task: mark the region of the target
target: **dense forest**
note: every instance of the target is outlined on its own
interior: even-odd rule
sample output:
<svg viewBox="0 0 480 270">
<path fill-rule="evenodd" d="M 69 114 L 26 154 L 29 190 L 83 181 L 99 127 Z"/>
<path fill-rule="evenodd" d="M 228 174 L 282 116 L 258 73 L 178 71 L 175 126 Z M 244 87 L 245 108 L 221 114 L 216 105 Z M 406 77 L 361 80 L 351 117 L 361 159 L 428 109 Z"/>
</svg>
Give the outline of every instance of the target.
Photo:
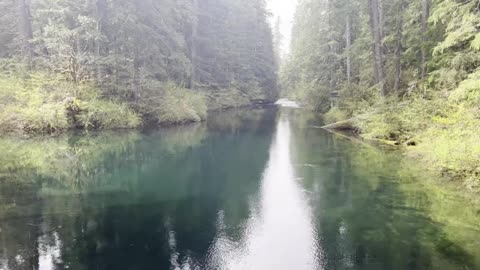
<svg viewBox="0 0 480 270">
<path fill-rule="evenodd" d="M 0 130 L 4 133 L 17 132 L 34 134 L 45 133 L 54 133 L 73 128 L 89 129 L 128 128 L 149 124 L 179 123 L 204 120 L 207 111 L 275 100 L 277 93 L 276 70 L 278 65 L 274 54 L 272 33 L 264 0 L 212 0 L 208 1 L 192 0 L 2 0 L 0 5 Z"/>
<path fill-rule="evenodd" d="M 281 80 L 284 94 L 301 101 L 311 108 L 323 112 L 327 123 L 333 123 L 329 128 L 352 129 L 366 139 L 409 146 L 409 153 L 423 157 L 434 167 L 449 177 L 465 179 L 468 186 L 479 186 L 480 175 L 480 0 L 370 0 L 361 1 L 339 0 L 300 0 L 296 13 L 293 34 L 292 51 L 281 69 Z"/>
</svg>

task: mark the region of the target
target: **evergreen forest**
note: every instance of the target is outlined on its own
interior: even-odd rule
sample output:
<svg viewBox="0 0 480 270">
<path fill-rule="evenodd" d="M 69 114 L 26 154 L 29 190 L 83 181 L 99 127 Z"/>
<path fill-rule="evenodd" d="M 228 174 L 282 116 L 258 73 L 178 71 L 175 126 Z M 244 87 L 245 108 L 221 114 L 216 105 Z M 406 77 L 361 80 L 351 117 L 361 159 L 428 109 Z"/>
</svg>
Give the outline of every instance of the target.
<svg viewBox="0 0 480 270">
<path fill-rule="evenodd" d="M 141 0 L 1 0 L 0 5 L 0 127 L 1 133 L 52 134 L 74 128 L 91 129 L 131 128 L 154 124 L 174 124 L 204 120 L 208 111 L 274 101 L 277 94 L 276 72 L 278 64 L 274 55 L 272 35 L 265 0 Z"/>
<path fill-rule="evenodd" d="M 286 57 L 280 72 L 282 90 L 283 94 L 303 103 L 309 108 L 322 113 L 329 129 L 352 131 L 365 139 L 382 143 L 407 146 L 411 158 L 423 157 L 428 167 L 433 167 L 447 177 L 464 179 L 469 187 L 478 187 L 480 177 L 480 0 L 300 0 L 296 12 L 293 32 L 291 53 Z"/>
</svg>

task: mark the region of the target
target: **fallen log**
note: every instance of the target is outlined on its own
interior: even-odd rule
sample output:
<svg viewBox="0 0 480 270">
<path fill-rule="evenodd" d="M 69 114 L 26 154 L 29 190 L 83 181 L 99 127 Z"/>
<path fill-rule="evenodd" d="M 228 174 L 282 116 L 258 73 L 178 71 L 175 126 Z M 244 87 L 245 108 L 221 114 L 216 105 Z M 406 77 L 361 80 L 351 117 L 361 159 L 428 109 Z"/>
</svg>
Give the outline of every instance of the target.
<svg viewBox="0 0 480 270">
<path fill-rule="evenodd" d="M 354 121 L 358 117 L 353 117 L 355 118 L 352 118 L 334 123 L 320 127 L 327 130 L 355 130 Z"/>
<path fill-rule="evenodd" d="M 343 131 L 341 130 L 348 131 L 354 131 L 358 128 L 356 128 L 354 122 L 358 119 L 363 119 L 367 118 L 372 115 L 379 113 L 376 109 L 375 111 L 370 112 L 359 115 L 356 116 L 346 120 L 344 120 L 334 123 L 322 126 L 321 128 L 328 130 L 338 130 Z"/>
</svg>

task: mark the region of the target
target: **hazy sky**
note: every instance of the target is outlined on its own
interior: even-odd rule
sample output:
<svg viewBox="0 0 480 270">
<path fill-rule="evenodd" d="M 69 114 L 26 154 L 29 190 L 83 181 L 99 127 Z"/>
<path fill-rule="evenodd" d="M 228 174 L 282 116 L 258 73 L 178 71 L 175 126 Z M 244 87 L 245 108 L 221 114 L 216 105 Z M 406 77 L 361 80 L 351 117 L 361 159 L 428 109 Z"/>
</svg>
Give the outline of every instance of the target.
<svg viewBox="0 0 480 270">
<path fill-rule="evenodd" d="M 291 36 L 291 31 L 295 9 L 296 8 L 297 0 L 267 0 L 269 10 L 273 13 L 272 21 L 274 22 L 279 15 L 281 19 L 281 31 L 284 37 L 283 44 L 283 49 L 284 53 L 288 52 L 290 44 Z"/>
</svg>

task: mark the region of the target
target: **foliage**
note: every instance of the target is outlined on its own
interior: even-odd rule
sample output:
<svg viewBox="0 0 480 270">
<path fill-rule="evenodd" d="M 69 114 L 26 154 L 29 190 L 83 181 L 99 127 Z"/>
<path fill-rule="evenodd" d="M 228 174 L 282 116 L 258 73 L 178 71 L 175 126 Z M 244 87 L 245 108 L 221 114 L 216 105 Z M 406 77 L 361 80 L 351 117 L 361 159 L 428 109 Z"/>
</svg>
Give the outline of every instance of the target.
<svg viewBox="0 0 480 270">
<path fill-rule="evenodd" d="M 302 0 L 298 5 L 293 34 L 292 53 L 281 69 L 282 88 L 289 95 L 307 103 L 313 101 L 313 108 L 320 112 L 328 111 L 324 118 L 329 122 L 350 118 L 354 119 L 354 126 L 363 138 L 387 141 L 411 146 L 410 150 L 435 168 L 459 178 L 479 183 L 478 166 L 480 159 L 478 148 L 478 128 L 480 116 L 480 52 L 479 48 L 480 10 L 477 0 L 426 0 L 350 1 Z M 316 98 L 323 95 L 327 101 Z"/>
<path fill-rule="evenodd" d="M 4 133 L 18 132 L 32 134 L 55 133 L 76 127 L 105 129 L 116 128 L 126 128 L 137 127 L 140 123 L 139 117 L 124 104 L 101 100 L 97 88 L 89 85 L 76 85 L 66 81 L 59 77 L 51 77 L 42 73 L 32 73 L 21 79 L 22 74 L 8 75 L 0 75 L 0 105 L 0 130 Z"/>
<path fill-rule="evenodd" d="M 326 88 L 321 86 L 316 87 L 313 83 L 305 81 L 300 81 L 293 86 L 292 85 L 291 91 L 287 93 L 287 97 L 292 100 L 296 100 L 303 104 L 304 107 L 321 112 L 325 112 L 329 108 L 331 102 L 329 96 L 326 92 Z"/>
<path fill-rule="evenodd" d="M 419 134 L 418 139 L 421 143 L 415 148 L 411 149 L 412 152 L 422 154 L 422 158 L 431 164 L 435 168 L 441 171 L 443 174 L 455 179 L 465 180 L 467 185 L 471 188 L 476 188 L 480 187 L 480 168 L 479 164 L 480 154 L 480 140 L 478 140 L 478 135 L 480 131 L 480 118 L 476 115 L 474 111 L 461 107 L 455 107 L 448 115 L 438 116 L 433 118 L 428 128 Z"/>
<path fill-rule="evenodd" d="M 44 75 L 39 74 L 26 80 L 22 80 L 18 78 L 4 75 L 0 75 L 0 83 L 2 86 L 0 89 L 0 102 L 2 105 L 0 108 L 0 129 L 5 132 L 23 131 L 31 133 L 53 132 L 67 129 L 68 125 L 66 111 L 61 96 L 56 95 L 53 85 L 46 83 L 41 83 L 46 79 Z"/>
<path fill-rule="evenodd" d="M 357 129 L 361 132 L 363 137 L 373 139 L 383 139 L 396 141 L 400 143 L 404 143 L 416 137 L 418 133 L 424 130 L 432 120 L 433 117 L 443 115 L 448 112 L 445 110 L 445 101 L 442 103 L 439 99 L 435 102 L 421 98 L 418 98 L 398 103 L 397 98 L 386 101 L 382 104 L 377 104 L 377 110 L 358 117 L 355 122 Z"/>
<path fill-rule="evenodd" d="M 162 91 L 158 97 L 153 97 L 146 99 L 140 101 L 140 111 L 146 116 L 145 118 L 158 123 L 178 124 L 188 122 L 198 122 L 206 119 L 207 113 L 207 104 L 204 94 L 180 87 L 171 81 L 158 86 Z"/>
<path fill-rule="evenodd" d="M 274 53 L 272 33 L 264 0 L 241 1 L 237 0 L 192 1 L 186 0 L 159 0 L 149 1 L 121 0 L 117 1 L 99 0 L 60 1 L 56 0 L 6 0 L 0 4 L 0 62 L 4 71 L 9 74 L 12 80 L 24 80 L 29 73 L 36 74 L 42 72 L 44 81 L 38 82 L 55 88 L 55 97 L 63 97 L 52 101 L 56 105 L 33 105 L 26 101 L 21 105 L 29 111 L 10 106 L 2 119 L 8 129 L 27 129 L 31 132 L 57 132 L 68 128 L 68 124 L 72 119 L 60 119 L 60 115 L 64 115 L 65 105 L 68 114 L 76 113 L 72 125 L 79 128 L 128 128 L 137 126 L 141 123 L 135 113 L 145 117 L 145 122 L 176 123 L 204 120 L 206 113 L 205 106 L 212 105 L 211 109 L 240 106 L 259 101 L 273 101 L 276 97 L 276 62 Z M 80 88 L 96 88 L 88 98 L 77 96 L 86 93 Z M 30 127 L 13 127 L 18 122 L 32 123 Z M 205 104 L 204 94 L 215 101 Z M 17 71 L 20 65 L 25 74 L 19 75 Z M 38 101 L 44 97 L 31 97 Z M 229 97 L 224 95 L 227 88 Z M 62 84 L 65 92 L 60 90 Z"/>
<path fill-rule="evenodd" d="M 74 100 L 68 109 L 79 113 L 75 116 L 76 126 L 85 129 L 104 129 L 127 128 L 137 128 L 141 123 L 140 117 L 125 104 L 95 99 L 87 102 L 78 100 Z"/>
<path fill-rule="evenodd" d="M 230 108 L 235 107 L 239 107 L 244 106 L 250 104 L 250 100 L 248 96 L 234 88 L 229 88 L 227 89 L 223 89 L 216 91 L 208 93 L 208 107 L 212 110 L 218 110 Z"/>
<path fill-rule="evenodd" d="M 335 107 L 333 108 L 323 115 L 323 117 L 325 124 L 329 124 L 334 123 L 341 121 L 346 120 L 349 118 L 347 113 L 341 110 L 337 107 Z"/>
<path fill-rule="evenodd" d="M 451 93 L 450 98 L 451 101 L 457 104 L 464 104 L 469 107 L 476 108 L 477 113 L 478 113 L 480 101 L 480 69 L 474 73 L 470 74 L 467 79 L 461 82 L 457 88 Z M 479 113 L 476 115 L 480 117 Z"/>
</svg>

